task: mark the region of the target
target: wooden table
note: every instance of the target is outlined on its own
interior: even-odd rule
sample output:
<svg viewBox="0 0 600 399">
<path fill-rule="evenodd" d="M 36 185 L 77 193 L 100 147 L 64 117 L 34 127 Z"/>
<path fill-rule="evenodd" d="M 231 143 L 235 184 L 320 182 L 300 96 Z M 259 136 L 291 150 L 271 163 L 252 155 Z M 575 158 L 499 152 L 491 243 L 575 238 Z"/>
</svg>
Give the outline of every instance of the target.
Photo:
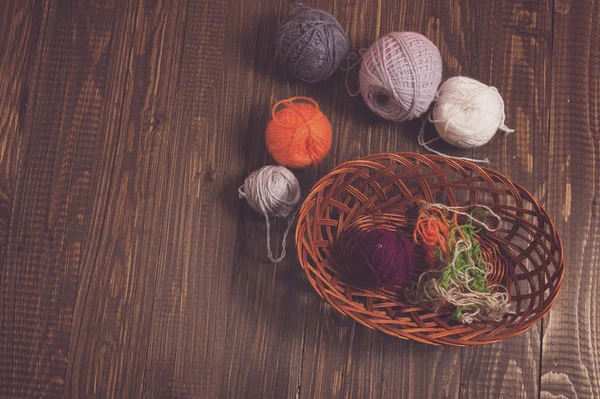
<svg viewBox="0 0 600 399">
<path fill-rule="evenodd" d="M 491 346 L 463 349 L 433 347 L 407 342 L 368 330 L 334 311 L 309 287 L 289 242 L 290 257 L 276 267 L 266 260 L 264 220 L 237 197 L 237 188 L 250 172 L 273 161 L 265 150 L 263 134 L 274 102 L 297 94 L 315 97 L 335 128 L 332 150 L 319 167 L 297 171 L 305 194 L 316 180 L 341 162 L 381 151 L 423 151 L 415 141 L 420 122 L 391 124 L 372 115 L 360 99 L 347 96 L 342 72 L 322 84 L 308 85 L 289 78 L 274 59 L 274 32 L 293 6 L 284 0 L 96 0 L 64 1 L 4 0 L 0 6 L 0 334 L 0 397 L 231 398 L 600 398 L 600 295 L 600 52 L 600 3 L 592 0 L 517 1 L 437 0 L 311 0 L 308 5 L 332 12 L 346 29 L 356 51 L 390 30 L 413 30 L 427 35 L 441 50 L 446 76 L 465 74 L 497 87 L 506 102 L 507 124 L 517 131 L 472 151 L 441 147 L 455 155 L 491 158 L 491 167 L 505 173 L 535 194 L 549 210 L 563 238 L 567 269 L 562 291 L 549 316 L 523 335 Z M 275 236 L 283 232 L 284 222 L 276 223 Z"/>
</svg>

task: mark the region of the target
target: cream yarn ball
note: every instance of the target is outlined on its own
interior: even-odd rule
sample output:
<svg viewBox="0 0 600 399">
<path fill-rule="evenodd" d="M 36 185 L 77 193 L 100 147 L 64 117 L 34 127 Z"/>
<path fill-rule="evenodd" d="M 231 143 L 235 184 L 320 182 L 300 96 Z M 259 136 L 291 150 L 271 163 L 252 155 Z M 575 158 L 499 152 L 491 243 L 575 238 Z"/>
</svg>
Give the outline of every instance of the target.
<svg viewBox="0 0 600 399">
<path fill-rule="evenodd" d="M 431 122 L 433 122 L 440 137 L 448 143 L 461 148 L 471 148 L 483 145 L 490 141 L 497 131 L 501 130 L 507 133 L 514 131 L 505 125 L 504 101 L 495 87 L 488 86 L 472 78 L 459 76 L 450 78 L 444 82 L 437 92 L 435 103 L 430 118 Z"/>
</svg>

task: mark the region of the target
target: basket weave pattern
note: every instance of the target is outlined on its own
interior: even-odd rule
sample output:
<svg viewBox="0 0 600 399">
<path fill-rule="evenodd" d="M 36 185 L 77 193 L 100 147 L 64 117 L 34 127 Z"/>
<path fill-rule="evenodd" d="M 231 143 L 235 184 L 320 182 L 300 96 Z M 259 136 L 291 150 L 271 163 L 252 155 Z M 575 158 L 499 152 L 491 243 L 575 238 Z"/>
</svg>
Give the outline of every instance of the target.
<svg viewBox="0 0 600 399">
<path fill-rule="evenodd" d="M 549 310 L 559 291 L 564 273 L 563 251 L 559 236 L 547 213 L 528 191 L 501 174 L 466 161 L 412 153 L 382 153 L 342 164 L 320 180 L 313 188 L 301 208 L 296 235 L 298 256 L 308 279 L 319 295 L 339 311 L 366 326 L 398 337 L 435 345 L 466 346 L 492 343 L 522 333 L 542 318 Z M 414 227 L 417 204 L 422 201 L 451 206 L 486 205 L 502 218 L 503 224 L 494 234 L 478 236 L 486 259 L 492 264 L 491 282 L 507 287 L 511 299 L 512 311 L 502 322 L 464 325 L 453 319 L 451 309 L 434 311 L 426 306 L 414 305 L 405 299 L 409 286 L 392 289 L 364 289 L 351 284 L 338 260 L 336 243 L 345 242 L 343 238 L 374 227 L 396 229 L 410 236 Z M 411 276 L 411 284 L 415 283 L 426 266 L 421 260 Z"/>
</svg>

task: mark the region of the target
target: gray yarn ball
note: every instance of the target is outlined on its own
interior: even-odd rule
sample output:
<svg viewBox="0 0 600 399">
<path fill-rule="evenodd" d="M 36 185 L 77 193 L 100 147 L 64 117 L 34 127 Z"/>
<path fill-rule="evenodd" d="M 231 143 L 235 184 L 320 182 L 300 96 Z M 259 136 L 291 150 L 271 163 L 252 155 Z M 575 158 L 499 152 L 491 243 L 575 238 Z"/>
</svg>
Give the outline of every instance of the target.
<svg viewBox="0 0 600 399">
<path fill-rule="evenodd" d="M 310 8 L 298 2 L 296 11 L 277 29 L 277 49 L 280 60 L 293 75 L 306 82 L 315 82 L 327 79 L 338 69 L 347 56 L 350 50 L 350 43 L 344 31 L 334 16 L 324 11 Z"/>
</svg>

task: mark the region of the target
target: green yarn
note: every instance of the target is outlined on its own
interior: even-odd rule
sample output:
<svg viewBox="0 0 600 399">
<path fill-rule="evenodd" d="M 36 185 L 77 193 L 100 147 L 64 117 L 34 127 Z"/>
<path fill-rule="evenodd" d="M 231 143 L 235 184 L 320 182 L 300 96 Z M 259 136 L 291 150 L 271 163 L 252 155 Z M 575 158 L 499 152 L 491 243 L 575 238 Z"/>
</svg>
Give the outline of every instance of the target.
<svg viewBox="0 0 600 399">
<path fill-rule="evenodd" d="M 487 278 L 487 263 L 483 257 L 483 253 L 480 246 L 475 239 L 475 235 L 481 229 L 473 225 L 471 219 L 467 219 L 465 223 L 461 225 L 453 227 L 450 232 L 450 236 L 455 238 L 448 240 L 448 248 L 450 253 L 454 253 L 455 249 L 453 245 L 458 237 L 464 236 L 466 242 L 470 244 L 470 248 L 464 251 L 458 252 L 453 262 L 449 262 L 443 258 L 441 250 L 438 251 L 439 260 L 446 265 L 446 266 L 438 280 L 439 285 L 444 289 L 448 290 L 452 284 L 457 285 L 466 291 L 475 291 L 485 293 L 492 293 Z M 460 319 L 464 310 L 477 305 L 478 304 L 467 304 L 469 305 L 458 306 L 453 316 L 458 320 Z M 477 209 L 470 214 L 476 213 Z M 483 222 L 485 223 L 485 213 Z M 465 281 L 465 276 L 469 277 Z M 446 213 L 443 214 L 447 217 Z"/>
<path fill-rule="evenodd" d="M 471 219 L 468 219 L 466 223 L 455 227 L 451 230 L 450 235 L 456 237 L 458 229 L 470 244 L 470 248 L 465 251 L 458 253 L 455 262 L 448 264 L 439 280 L 440 285 L 444 288 L 448 290 L 451 280 L 466 290 L 491 293 L 486 275 L 487 267 L 487 263 L 484 259 L 480 245 L 476 241 L 474 236 L 480 229 L 472 225 Z M 476 304 L 469 305 L 459 306 L 454 313 L 454 317 L 458 320 L 460 319 L 464 310 Z M 467 281 L 463 280 L 466 274 L 471 280 Z M 451 246 L 450 240 L 448 245 Z M 453 248 L 448 248 L 452 251 Z"/>
<path fill-rule="evenodd" d="M 444 288 L 448 288 L 450 280 L 456 281 L 465 288 L 470 287 L 472 290 L 490 292 L 485 274 L 487 267 L 481 248 L 474 238 L 474 235 L 478 229 L 476 229 L 471 225 L 463 225 L 452 229 L 451 236 L 457 228 L 465 236 L 467 241 L 471 244 L 471 248 L 458 254 L 454 263 L 449 264 L 440 278 L 440 283 Z M 469 283 L 460 281 L 458 277 L 466 272 L 474 280 Z M 474 264 L 475 268 L 470 267 Z M 449 242 L 449 247 L 452 245 Z"/>
</svg>

